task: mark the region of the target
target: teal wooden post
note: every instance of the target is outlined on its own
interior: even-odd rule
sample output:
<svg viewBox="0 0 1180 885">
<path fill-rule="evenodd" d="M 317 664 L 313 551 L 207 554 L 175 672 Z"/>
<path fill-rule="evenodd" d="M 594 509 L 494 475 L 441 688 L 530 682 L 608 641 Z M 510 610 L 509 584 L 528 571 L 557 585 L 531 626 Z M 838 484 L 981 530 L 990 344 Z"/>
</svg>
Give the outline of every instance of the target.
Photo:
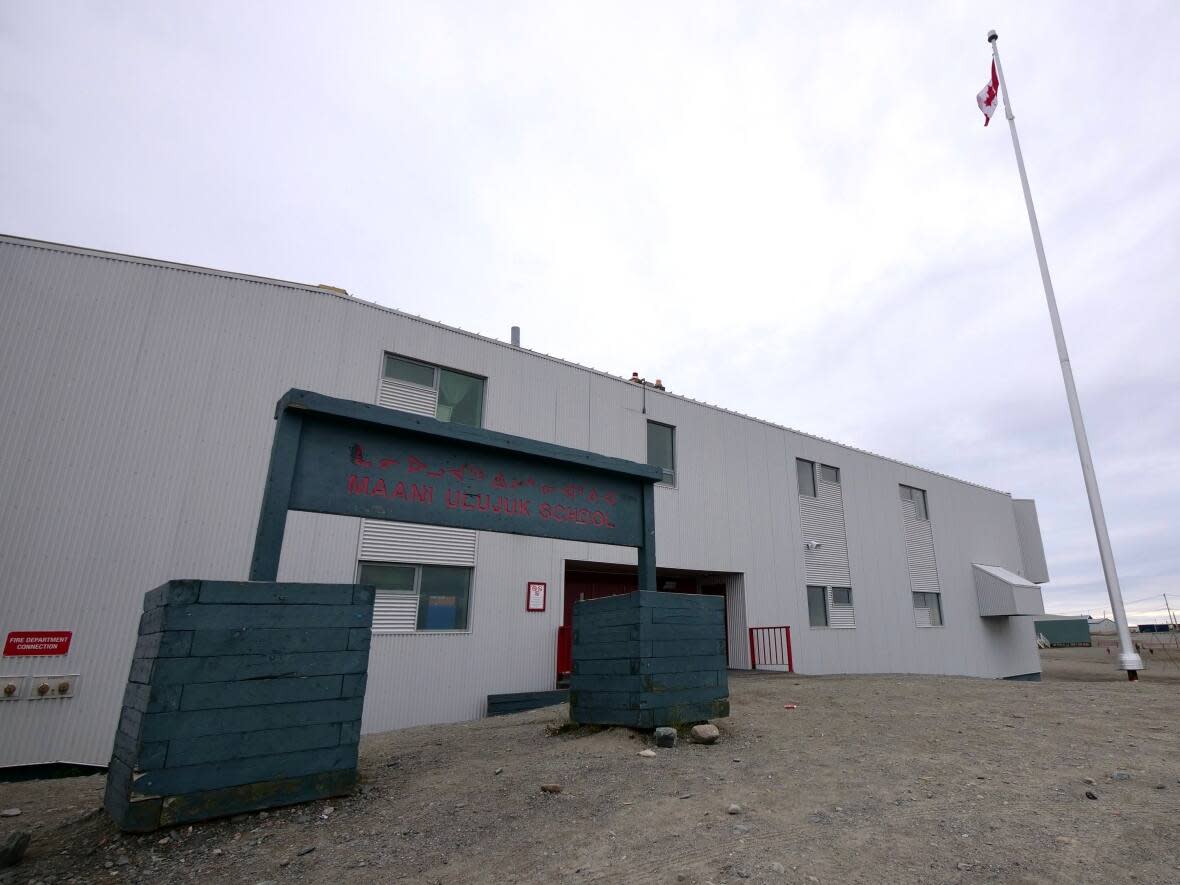
<svg viewBox="0 0 1180 885">
<path fill-rule="evenodd" d="M 644 483 L 642 489 L 641 520 L 641 538 L 638 550 L 638 587 L 639 591 L 655 592 L 657 588 L 656 579 L 656 548 L 655 523 L 654 484 Z"/>
<path fill-rule="evenodd" d="M 302 417 L 292 410 L 282 409 L 279 413 L 257 531 L 249 577 L 250 581 L 276 581 L 292 487 L 303 424 Z"/>
</svg>

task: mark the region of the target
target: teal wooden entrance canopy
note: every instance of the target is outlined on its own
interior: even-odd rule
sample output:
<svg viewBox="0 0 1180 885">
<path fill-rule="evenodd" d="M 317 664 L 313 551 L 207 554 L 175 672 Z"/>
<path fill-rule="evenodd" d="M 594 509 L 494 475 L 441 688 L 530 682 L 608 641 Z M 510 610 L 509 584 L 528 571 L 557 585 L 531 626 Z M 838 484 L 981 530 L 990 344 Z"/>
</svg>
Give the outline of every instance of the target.
<svg viewBox="0 0 1180 885">
<path fill-rule="evenodd" d="M 663 475 L 657 467 L 484 429 L 457 425 L 382 407 L 294 389 L 285 394 L 276 406 L 277 423 L 250 573 L 250 581 L 276 581 L 288 509 L 637 547 L 639 590 L 655 591 L 655 537 L 654 484 Z"/>
</svg>

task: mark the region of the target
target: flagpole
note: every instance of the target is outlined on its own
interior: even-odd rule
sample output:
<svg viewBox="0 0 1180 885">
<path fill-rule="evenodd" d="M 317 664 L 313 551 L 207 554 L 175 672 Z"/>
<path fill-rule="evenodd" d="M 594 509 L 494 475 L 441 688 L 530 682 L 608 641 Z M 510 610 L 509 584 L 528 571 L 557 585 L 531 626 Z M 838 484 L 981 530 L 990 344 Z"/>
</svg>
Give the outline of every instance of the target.
<svg viewBox="0 0 1180 885">
<path fill-rule="evenodd" d="M 1144 665 L 1131 640 L 1126 614 L 1098 487 L 1075 384 L 1025 168 L 997 45 L 999 35 L 993 30 L 988 33 L 1010 130 L 1046 298 L 1059 358 L 1103 570 L 1120 644 L 1119 664 L 1132 682 Z"/>
</svg>

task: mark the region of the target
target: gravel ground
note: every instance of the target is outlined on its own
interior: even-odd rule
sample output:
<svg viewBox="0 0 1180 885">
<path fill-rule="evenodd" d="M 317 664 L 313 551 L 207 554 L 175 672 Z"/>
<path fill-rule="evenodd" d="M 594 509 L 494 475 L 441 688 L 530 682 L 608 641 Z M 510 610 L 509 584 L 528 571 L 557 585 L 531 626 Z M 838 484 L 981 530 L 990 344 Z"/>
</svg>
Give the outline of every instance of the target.
<svg viewBox="0 0 1180 885">
<path fill-rule="evenodd" d="M 368 737 L 361 746 L 361 789 L 351 797 L 140 836 L 121 836 L 100 811 L 101 776 L 0 785 L 0 809 L 21 808 L 21 816 L 0 819 L 0 830 L 31 829 L 34 839 L 26 859 L 0 882 L 280 883 L 285 882 L 802 882 L 1180 882 L 1180 666 L 1155 666 L 1133 686 L 1116 673 L 1102 648 L 1045 651 L 1046 681 L 1040 684 L 910 676 L 820 677 L 736 673 L 731 678 L 733 716 L 719 722 L 723 739 L 715 746 L 680 745 L 648 759 L 636 755 L 651 739 L 628 730 L 561 729 L 562 707 L 453 726 L 417 728 Z M 542 793 L 541 784 L 562 784 L 558 794 Z"/>
</svg>

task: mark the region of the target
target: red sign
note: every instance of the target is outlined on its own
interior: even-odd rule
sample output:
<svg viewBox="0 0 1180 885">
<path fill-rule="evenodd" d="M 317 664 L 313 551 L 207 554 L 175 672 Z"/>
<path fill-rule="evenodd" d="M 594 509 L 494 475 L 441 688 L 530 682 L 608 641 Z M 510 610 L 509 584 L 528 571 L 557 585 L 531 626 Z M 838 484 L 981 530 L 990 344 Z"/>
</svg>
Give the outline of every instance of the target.
<svg viewBox="0 0 1180 885">
<path fill-rule="evenodd" d="M 547 584 L 544 582 L 529 582 L 527 586 L 526 610 L 530 612 L 545 612 Z"/>
<path fill-rule="evenodd" d="M 72 631 L 15 631 L 8 633 L 3 652 L 4 657 L 15 656 L 55 656 L 68 654 L 72 638 Z"/>
</svg>

